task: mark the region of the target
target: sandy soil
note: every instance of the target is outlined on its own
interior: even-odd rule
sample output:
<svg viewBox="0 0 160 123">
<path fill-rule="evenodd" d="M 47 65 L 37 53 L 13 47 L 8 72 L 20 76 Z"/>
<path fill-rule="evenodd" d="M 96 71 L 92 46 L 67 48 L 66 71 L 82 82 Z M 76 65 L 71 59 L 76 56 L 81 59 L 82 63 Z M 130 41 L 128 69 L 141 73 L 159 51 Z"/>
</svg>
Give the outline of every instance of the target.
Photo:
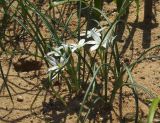
<svg viewBox="0 0 160 123">
<path fill-rule="evenodd" d="M 68 107 L 64 107 L 61 102 L 57 100 L 48 92 L 42 86 L 45 81 L 47 70 L 45 65 L 41 60 L 35 61 L 33 57 L 24 58 L 24 54 L 22 59 L 18 56 L 13 59 L 13 63 L 9 72 L 8 77 L 8 84 L 11 91 L 12 96 L 14 104 L 13 105 L 6 89 L 3 90 L 0 96 L 0 123 L 43 123 L 46 121 L 56 123 L 58 123 L 66 121 L 66 123 L 75 123 L 76 121 L 79 103 L 78 100 L 82 97 L 77 97 L 70 101 Z M 160 30 L 159 26 L 160 20 L 160 11 L 159 0 L 154 5 L 153 22 L 149 25 L 145 25 L 143 22 L 143 3 L 141 4 L 138 22 L 135 22 L 136 16 L 135 9 L 136 11 L 135 5 L 132 5 L 129 16 L 128 21 L 128 26 L 130 29 L 130 33 L 126 30 L 124 35 L 119 43 L 122 48 L 121 52 L 124 58 L 128 58 L 132 62 L 145 50 L 160 43 Z M 133 71 L 133 75 L 136 82 L 147 88 L 152 91 L 156 95 L 160 95 L 160 58 L 154 58 L 145 60 L 137 65 Z M 133 115 L 135 105 L 134 104 L 133 96 L 130 89 L 124 86 L 123 90 L 122 100 L 122 104 L 121 104 L 123 108 L 122 113 L 122 117 L 127 118 L 129 114 Z M 141 100 L 139 105 L 140 113 L 143 123 L 146 123 L 146 118 L 148 114 L 148 107 L 144 100 L 151 97 L 142 90 L 139 90 Z M 114 105 L 114 109 L 112 112 L 112 117 L 110 117 L 112 123 L 118 123 L 119 117 L 119 94 L 117 94 L 116 100 Z M 4 54 L 0 59 L 3 66 L 5 76 L 9 67 L 9 61 Z M 103 117 L 103 113 L 105 109 L 102 109 L 100 114 L 93 115 L 92 119 L 97 119 L 96 122 Z M 116 6 L 112 4 L 108 5 L 105 2 L 104 10 L 106 13 L 112 9 L 109 9 Z M 155 50 L 146 55 L 151 56 L 160 55 L 160 49 Z M 61 88 L 60 93 L 67 96 L 65 88 Z M 34 103 L 31 111 L 31 105 L 37 94 L 39 95 Z M 155 123 L 158 119 L 160 123 L 160 115 L 157 114 Z M 2 75 L 0 75 L 0 84 L 2 85 L 3 82 Z M 76 22 L 74 18 L 71 26 L 74 26 Z M 44 31 L 44 35 L 48 36 L 47 35 L 46 31 Z M 114 17 L 114 13 L 111 16 L 112 19 Z M 130 122 L 126 120 L 125 123 Z M 34 44 L 30 44 L 33 45 L 34 48 Z"/>
</svg>

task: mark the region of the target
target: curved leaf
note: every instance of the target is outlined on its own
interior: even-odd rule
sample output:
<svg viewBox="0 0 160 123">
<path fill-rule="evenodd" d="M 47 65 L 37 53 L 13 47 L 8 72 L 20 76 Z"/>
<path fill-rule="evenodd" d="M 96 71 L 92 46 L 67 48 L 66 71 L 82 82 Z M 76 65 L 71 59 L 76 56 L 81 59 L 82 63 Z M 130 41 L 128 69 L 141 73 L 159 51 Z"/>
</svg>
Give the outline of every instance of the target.
<svg viewBox="0 0 160 123">
<path fill-rule="evenodd" d="M 147 123 L 153 123 L 154 115 L 157 109 L 158 105 L 160 102 L 160 97 L 156 98 L 153 100 L 153 101 L 149 110 L 149 115 L 148 116 Z"/>
</svg>

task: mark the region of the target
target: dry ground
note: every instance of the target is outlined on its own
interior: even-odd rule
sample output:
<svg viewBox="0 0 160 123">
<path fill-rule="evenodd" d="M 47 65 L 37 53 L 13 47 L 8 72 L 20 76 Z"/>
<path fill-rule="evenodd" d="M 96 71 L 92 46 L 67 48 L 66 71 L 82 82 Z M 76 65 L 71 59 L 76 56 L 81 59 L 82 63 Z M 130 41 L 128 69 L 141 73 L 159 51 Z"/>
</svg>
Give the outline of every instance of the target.
<svg viewBox="0 0 160 123">
<path fill-rule="evenodd" d="M 18 61 L 17 58 L 14 58 L 15 64 L 12 65 L 9 73 L 8 80 L 14 103 L 14 106 L 13 106 L 6 90 L 6 88 L 0 96 L 0 123 L 45 123 L 44 119 L 52 122 L 59 123 L 65 120 L 68 123 L 75 123 L 77 118 L 76 114 L 76 110 L 78 110 L 76 106 L 78 102 L 76 99 L 73 99 L 68 108 L 64 108 L 60 102 L 55 100 L 51 98 L 49 94 L 46 94 L 46 90 L 42 90 L 33 106 L 34 111 L 31 114 L 30 107 L 32 102 L 36 95 L 42 87 L 41 83 L 46 77 L 47 70 L 44 64 L 40 60 L 36 63 L 33 59 L 27 57 L 27 62 Z M 136 17 L 135 6 L 131 7 L 129 16 L 128 20 L 128 24 L 130 29 L 130 33 L 126 30 L 124 35 L 121 40 L 120 44 L 122 48 L 122 52 L 123 56 L 131 60 L 131 61 L 135 59 L 145 50 L 160 43 L 160 25 L 159 27 L 160 19 L 160 4 L 158 0 L 154 5 L 154 12 L 153 16 L 154 18 L 152 24 L 146 26 L 143 22 L 143 3 L 141 4 L 138 22 L 135 22 Z M 146 60 L 142 62 L 137 65 L 133 72 L 134 80 L 146 87 L 155 93 L 155 95 L 160 95 L 160 59 L 156 58 L 151 58 L 153 59 Z M 122 115 L 125 116 L 130 113 L 134 112 L 134 101 L 129 89 L 125 87 L 122 91 L 124 92 L 123 97 L 122 105 L 123 109 Z M 112 122 L 115 123 L 120 122 L 118 121 L 119 109 L 119 104 L 116 100 L 114 105 L 115 109 L 112 113 Z M 146 123 L 145 119 L 147 115 L 148 111 L 148 107 L 144 103 L 143 101 L 140 101 L 140 111 L 144 118 L 143 122 Z M 8 61 L 5 56 L 1 56 L 1 61 L 3 65 L 3 69 L 6 75 L 8 67 Z M 116 7 L 113 4 L 109 5 L 105 4 L 104 11 L 107 12 L 111 10 L 110 8 Z M 158 55 L 160 56 L 160 49 L 152 51 L 149 55 L 151 56 Z M 141 98 L 148 98 L 148 95 L 140 91 Z M 22 67 L 21 64 L 27 65 L 28 67 L 23 69 L 18 69 L 18 65 Z M 64 88 L 60 90 L 61 95 L 62 94 L 66 93 Z M 158 119 L 160 123 L 160 116 L 157 116 L 157 121 Z M 45 95 L 47 95 L 46 101 L 44 102 Z M 0 78 L 0 84 L 4 81 Z M 114 12 L 110 17 L 114 16 Z M 118 100 L 118 94 L 116 99 Z M 29 67 L 31 69 L 26 69 Z"/>
</svg>

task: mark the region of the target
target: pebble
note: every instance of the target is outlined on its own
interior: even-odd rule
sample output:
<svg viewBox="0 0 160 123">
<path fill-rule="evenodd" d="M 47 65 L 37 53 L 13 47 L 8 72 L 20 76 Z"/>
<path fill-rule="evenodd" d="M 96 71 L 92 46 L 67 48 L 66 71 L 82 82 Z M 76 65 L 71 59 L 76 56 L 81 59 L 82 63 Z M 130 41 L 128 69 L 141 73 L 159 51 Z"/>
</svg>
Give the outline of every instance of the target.
<svg viewBox="0 0 160 123">
<path fill-rule="evenodd" d="M 18 102 L 23 102 L 24 100 L 25 99 L 21 96 L 18 96 L 17 99 Z"/>
</svg>

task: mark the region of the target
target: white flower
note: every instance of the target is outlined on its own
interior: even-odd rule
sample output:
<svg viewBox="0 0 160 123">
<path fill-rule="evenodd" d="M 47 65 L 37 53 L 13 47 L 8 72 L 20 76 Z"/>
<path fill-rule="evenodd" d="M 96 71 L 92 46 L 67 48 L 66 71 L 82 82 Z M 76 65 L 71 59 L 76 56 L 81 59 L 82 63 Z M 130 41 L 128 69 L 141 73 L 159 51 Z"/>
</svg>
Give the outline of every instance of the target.
<svg viewBox="0 0 160 123">
<path fill-rule="evenodd" d="M 100 38 L 101 35 L 100 32 L 105 29 L 105 28 L 105 27 L 98 30 L 95 28 L 90 29 L 92 30 L 87 31 L 87 38 L 88 38 L 92 37 L 96 32 L 96 36 L 97 34 Z M 80 35 L 81 36 L 85 36 L 86 34 L 84 30 Z"/>
<path fill-rule="evenodd" d="M 46 57 L 49 62 L 52 66 L 52 67 L 48 69 L 48 72 L 52 71 L 57 72 L 62 69 L 62 66 L 63 68 L 65 64 L 64 61 L 63 56 L 62 58 L 61 56 L 59 61 L 57 60 L 53 57 L 49 55 L 46 56 Z"/>
<path fill-rule="evenodd" d="M 87 44 L 91 44 L 92 45 L 90 49 L 90 51 L 93 51 L 97 49 L 100 45 L 100 43 L 102 47 L 106 47 L 106 45 L 107 43 L 101 40 L 101 36 L 100 32 L 106 28 L 102 28 L 98 30 L 94 28 L 89 31 L 87 31 L 87 38 L 93 37 L 92 38 L 94 39 L 87 42 L 85 43 Z M 81 36 L 85 36 L 85 33 L 82 33 Z"/>
<path fill-rule="evenodd" d="M 112 29 L 107 33 L 103 39 L 102 41 L 100 32 L 106 28 L 102 28 L 98 30 L 97 31 L 94 27 L 92 30 L 87 32 L 87 38 L 93 37 L 91 38 L 94 39 L 87 42 L 85 43 L 87 44 L 91 44 L 92 45 L 90 49 L 90 51 L 93 51 L 100 47 L 107 48 L 108 47 L 110 43 L 112 43 L 116 36 L 113 36 L 113 30 Z"/>
<path fill-rule="evenodd" d="M 90 51 L 94 51 L 95 50 L 100 46 L 101 42 L 103 43 L 100 37 L 101 35 L 93 30 L 92 30 L 91 34 L 90 34 L 93 39 L 93 40 L 88 41 L 86 44 L 92 44 L 91 49 L 90 47 Z M 103 44 L 102 43 L 102 45 L 103 45 Z"/>
<path fill-rule="evenodd" d="M 53 51 L 52 51 L 48 53 L 47 52 L 47 56 L 55 55 L 53 56 L 57 57 L 60 57 L 64 55 L 65 54 L 69 53 L 71 50 L 71 46 L 67 44 L 60 44 L 62 45 L 57 48 L 54 48 Z"/>
<path fill-rule="evenodd" d="M 57 56 L 61 56 L 61 51 L 60 51 L 63 47 L 60 46 L 60 47 L 52 49 L 54 50 L 48 53 L 47 52 L 47 56 L 53 55 L 57 57 Z"/>
<path fill-rule="evenodd" d="M 78 49 L 82 48 L 86 43 L 85 44 L 85 39 L 81 39 L 78 43 L 79 44 L 71 44 L 71 45 L 72 50 L 71 48 L 72 52 L 76 51 Z"/>
<path fill-rule="evenodd" d="M 52 68 L 51 66 L 48 70 L 48 72 L 52 72 L 50 71 L 54 72 L 53 77 L 52 75 L 52 80 L 53 80 L 57 77 L 58 73 L 62 70 L 64 70 L 64 67 L 66 63 L 65 62 L 63 58 L 64 57 L 60 57 L 60 60 L 59 61 L 55 59 L 55 58 L 51 56 L 47 56 L 47 59 L 52 66 Z"/>
<path fill-rule="evenodd" d="M 63 48 L 64 50 L 65 53 L 70 53 L 72 47 L 68 44 L 63 44 L 60 46 L 62 50 Z"/>
<path fill-rule="evenodd" d="M 51 66 L 48 70 L 48 72 L 53 72 L 54 73 L 52 77 L 52 80 L 55 79 L 58 74 L 61 70 L 64 70 L 64 66 L 65 66 L 68 60 L 69 59 L 63 59 L 65 58 L 61 57 L 57 60 L 56 58 L 52 56 L 52 52 L 49 52 L 46 56 L 46 58 L 51 65 Z"/>
<path fill-rule="evenodd" d="M 100 43 L 100 42 L 92 40 L 93 41 L 88 41 L 87 44 L 91 44 L 93 46 L 90 47 L 90 51 L 94 51 L 95 50 L 99 47 Z"/>
<path fill-rule="evenodd" d="M 100 39 L 100 37 L 99 38 L 96 37 L 96 38 L 93 38 L 97 40 L 92 40 L 87 42 L 86 44 L 91 44 L 92 45 L 90 49 L 90 51 L 93 51 L 96 50 L 100 46 L 101 43 L 101 47 L 103 47 L 103 48 L 107 48 L 109 44 L 113 42 L 114 39 L 116 38 L 116 36 L 110 36 L 110 37 L 107 37 L 107 35 L 103 41 Z M 96 35 L 95 35 L 96 36 Z M 97 38 L 97 39 L 96 38 Z"/>
<path fill-rule="evenodd" d="M 46 57 L 47 61 L 51 64 L 51 66 L 48 70 L 48 72 L 52 72 L 50 71 L 54 72 L 52 80 L 56 77 L 61 70 L 64 70 L 64 68 L 67 63 L 69 59 L 69 57 L 68 53 L 69 49 L 71 50 L 69 45 L 62 44 L 60 47 L 54 49 L 54 51 L 52 51 L 48 53 L 47 53 Z"/>
</svg>

